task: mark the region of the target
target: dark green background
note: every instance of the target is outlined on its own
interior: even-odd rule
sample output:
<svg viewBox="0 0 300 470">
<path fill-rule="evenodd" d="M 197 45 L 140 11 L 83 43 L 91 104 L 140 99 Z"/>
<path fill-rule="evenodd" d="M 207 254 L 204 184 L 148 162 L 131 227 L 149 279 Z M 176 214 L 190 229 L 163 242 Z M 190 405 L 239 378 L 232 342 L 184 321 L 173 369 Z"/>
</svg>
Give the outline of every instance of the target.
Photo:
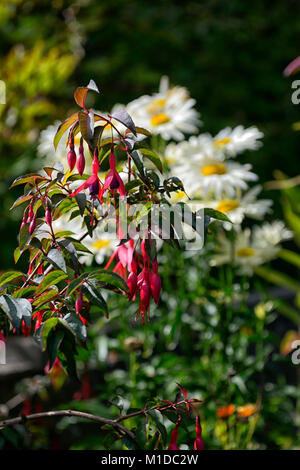
<svg viewBox="0 0 300 470">
<path fill-rule="evenodd" d="M 204 125 L 200 130 L 216 133 L 226 125 L 257 125 L 265 134 L 264 145 L 259 151 L 245 154 L 241 160 L 251 162 L 263 182 L 272 179 L 273 170 L 277 168 L 291 176 L 298 173 L 298 135 L 290 126 L 299 119 L 298 107 L 291 103 L 291 79 L 284 78 L 282 72 L 286 65 L 299 54 L 300 4 L 296 1 L 256 1 L 246 2 L 240 0 L 222 1 L 124 1 L 120 0 L 50 1 L 24 1 L 19 3 L 4 1 L 0 26 L 1 70 L 5 79 L 10 80 L 5 74 L 5 60 L 11 49 L 21 43 L 29 53 L 38 41 L 43 41 L 46 55 L 54 46 L 64 53 L 74 54 L 74 64 L 65 80 L 57 81 L 56 72 L 50 71 L 48 78 L 51 84 L 46 90 L 41 86 L 41 92 L 30 98 L 22 87 L 14 87 L 8 94 L 8 109 L 11 96 L 17 97 L 20 112 L 14 131 L 25 136 L 29 126 L 37 130 L 43 129 L 57 119 L 63 120 L 73 108 L 72 96 L 75 86 L 86 84 L 93 77 L 101 91 L 101 95 L 93 105 L 102 110 L 108 110 L 117 102 L 126 103 L 142 94 L 156 92 L 161 75 L 169 75 L 172 84 L 185 85 L 196 100 Z M 18 191 L 8 194 L 7 186 L 19 171 L 14 162 L 22 159 L 25 172 L 37 154 L 35 140 L 29 144 L 26 138 L 12 139 L 2 124 L 0 139 L 2 183 L 0 189 L 0 234 L 2 241 L 1 268 L 12 266 L 12 249 L 15 245 L 16 223 L 7 217 L 8 208 Z M 28 120 L 22 117 L 22 108 L 27 100 L 38 100 L 44 97 L 54 106 Z M 275 192 L 267 194 L 277 199 Z M 38 65 L 32 73 L 38 73 Z M 275 211 L 280 214 L 278 206 Z"/>
</svg>

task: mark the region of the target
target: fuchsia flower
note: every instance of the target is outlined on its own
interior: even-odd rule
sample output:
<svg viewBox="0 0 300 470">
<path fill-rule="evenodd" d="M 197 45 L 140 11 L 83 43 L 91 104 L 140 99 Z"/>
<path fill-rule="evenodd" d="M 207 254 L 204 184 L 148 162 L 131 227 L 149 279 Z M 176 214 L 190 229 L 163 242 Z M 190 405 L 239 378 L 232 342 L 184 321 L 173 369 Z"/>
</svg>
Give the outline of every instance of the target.
<svg viewBox="0 0 300 470">
<path fill-rule="evenodd" d="M 67 159 L 70 170 L 71 172 L 74 168 L 76 163 L 76 154 L 74 148 L 74 138 L 72 135 L 72 137 L 69 144 L 69 150 L 67 155 Z"/>
<path fill-rule="evenodd" d="M 83 140 L 81 136 L 79 150 L 79 155 L 77 161 L 77 169 L 79 174 L 82 175 L 84 171 L 85 167 L 85 157 L 84 155 Z"/>
<path fill-rule="evenodd" d="M 92 167 L 92 175 L 80 186 L 74 192 L 70 194 L 70 197 L 76 196 L 78 193 L 86 189 L 89 189 L 90 195 L 93 200 L 99 197 L 101 203 L 102 201 L 101 182 L 97 175 L 98 173 L 99 167 L 99 163 L 98 158 L 96 150 L 95 152 Z"/>
<path fill-rule="evenodd" d="M 171 434 L 171 438 L 170 443 L 168 449 L 169 450 L 179 450 L 179 448 L 177 444 L 178 432 L 178 428 L 181 420 L 181 416 L 179 414 L 179 418 Z"/>
<path fill-rule="evenodd" d="M 116 159 L 114 154 L 112 150 L 109 160 L 110 170 L 107 176 L 106 176 L 104 184 L 102 190 L 102 194 L 108 189 L 109 189 L 113 192 L 117 190 L 119 193 L 121 198 L 124 198 L 126 196 L 125 187 L 123 182 L 118 173 L 116 169 Z"/>
<path fill-rule="evenodd" d="M 200 421 L 200 418 L 197 414 L 196 417 L 196 438 L 194 442 L 194 449 L 197 450 L 204 450 L 205 448 L 204 442 L 202 436 L 202 429 Z"/>
<path fill-rule="evenodd" d="M 0 341 L 5 342 L 6 342 L 4 336 L 2 332 L 0 330 Z"/>
</svg>

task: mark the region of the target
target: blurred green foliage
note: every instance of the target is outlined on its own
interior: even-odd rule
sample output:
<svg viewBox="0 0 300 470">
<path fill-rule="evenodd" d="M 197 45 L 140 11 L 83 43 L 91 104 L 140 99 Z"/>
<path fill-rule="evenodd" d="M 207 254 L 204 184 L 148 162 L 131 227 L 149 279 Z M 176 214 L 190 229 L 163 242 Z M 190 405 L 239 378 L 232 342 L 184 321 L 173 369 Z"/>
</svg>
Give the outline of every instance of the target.
<svg viewBox="0 0 300 470">
<path fill-rule="evenodd" d="M 87 83 L 91 77 L 97 82 L 102 93 L 95 106 L 108 111 L 117 102 L 125 103 L 145 93 L 150 93 L 157 89 L 160 77 L 164 74 L 168 75 L 172 83 L 186 86 L 197 101 L 204 123 L 203 131 L 216 132 L 226 125 L 256 125 L 265 132 L 264 147 L 249 157 L 262 181 L 271 180 L 273 169 L 278 168 L 291 176 L 298 172 L 297 154 L 298 136 L 291 128 L 291 124 L 298 119 L 298 110 L 291 102 L 291 81 L 282 77 L 282 70 L 299 52 L 296 38 L 300 28 L 298 20 L 300 5 L 296 0 L 289 0 L 289 9 L 284 2 L 255 0 L 250 3 L 233 0 L 229 2 L 210 0 L 184 2 L 164 0 L 158 3 L 149 1 L 119 0 L 112 2 L 89 0 L 23 0 L 3 0 L 0 7 L 0 51 L 1 78 L 7 84 L 7 105 L 0 105 L 1 164 L 0 203 L 0 236 L 3 241 L 2 268 L 10 267 L 10 254 L 13 244 L 13 237 L 6 238 L 6 232 L 16 232 L 16 224 L 7 217 L 8 208 L 15 195 L 7 193 L 8 182 L 15 176 L 32 168 L 39 131 L 56 120 L 65 118 L 73 106 L 72 91 L 76 86 Z"/>
<path fill-rule="evenodd" d="M 128 0 L 103 1 L 91 0 L 2 0 L 0 7 L 0 79 L 7 83 L 7 105 L 0 105 L 0 150 L 1 154 L 0 211 L 1 269 L 12 267 L 18 221 L 8 217 L 8 210 L 17 193 L 8 194 L 7 187 L 13 178 L 41 164 L 35 161 L 38 133 L 57 119 L 63 120 L 72 111 L 74 87 L 88 83 L 90 77 L 95 80 L 101 92 L 100 98 L 92 104 L 99 109 L 108 110 L 117 102 L 126 103 L 144 93 L 151 93 L 157 89 L 161 75 L 168 75 L 172 83 L 187 87 L 196 100 L 204 125 L 201 130 L 215 133 L 227 125 L 256 125 L 265 133 L 264 146 L 256 152 L 243 157 L 253 164 L 262 181 L 270 180 L 274 169 L 279 168 L 290 177 L 298 173 L 298 134 L 292 130 L 291 124 L 299 119 L 298 108 L 291 103 L 291 79 L 283 78 L 282 69 L 300 53 L 298 41 L 300 4 L 295 0 L 272 0 L 244 2 L 238 0 L 162 1 Z M 142 407 L 147 399 L 155 394 L 167 399 L 174 394 L 177 380 L 181 382 L 192 392 L 201 393 L 206 401 L 202 411 L 205 424 L 204 435 L 208 448 L 225 447 L 216 434 L 216 407 L 233 402 L 238 405 L 259 400 L 263 393 L 263 409 L 253 440 L 268 448 L 287 448 L 295 443 L 294 403 L 300 398 L 295 385 L 296 367 L 292 372 L 292 386 L 284 374 L 279 374 L 273 361 L 285 361 L 278 353 L 281 336 L 276 330 L 276 316 L 273 312 L 265 318 L 258 318 L 244 301 L 239 308 L 230 304 L 233 286 L 226 272 L 223 280 L 214 279 L 214 274 L 204 277 L 207 266 L 195 265 L 188 259 L 191 270 L 187 273 L 182 257 L 175 257 L 166 252 L 163 279 L 165 294 L 159 312 L 154 310 L 151 323 L 143 329 L 134 323 L 134 311 L 118 300 L 109 326 L 101 318 L 90 333 L 96 347 L 80 353 L 89 358 L 97 371 L 94 400 L 71 405 L 104 415 L 108 411 L 103 404 L 109 395 L 120 394 L 130 400 L 132 407 Z M 98 438 L 87 434 L 86 443 L 73 421 L 70 431 L 64 420 L 59 426 L 58 434 L 65 431 L 70 437 L 68 445 L 99 448 Z M 142 343 L 140 348 L 129 353 L 124 348 L 129 336 L 136 338 Z M 217 310 L 211 310 L 208 294 L 219 297 Z M 204 280 L 209 278 L 210 285 L 203 285 Z"/>
</svg>

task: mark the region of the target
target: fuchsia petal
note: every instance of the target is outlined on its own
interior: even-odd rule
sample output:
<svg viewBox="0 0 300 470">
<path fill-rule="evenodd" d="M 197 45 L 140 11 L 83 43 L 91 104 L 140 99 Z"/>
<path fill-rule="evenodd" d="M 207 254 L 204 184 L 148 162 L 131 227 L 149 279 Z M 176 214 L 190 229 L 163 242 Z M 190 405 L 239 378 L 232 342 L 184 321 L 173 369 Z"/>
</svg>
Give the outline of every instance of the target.
<svg viewBox="0 0 300 470">
<path fill-rule="evenodd" d="M 128 256 L 127 249 L 125 245 L 122 245 L 118 247 L 118 256 L 121 263 L 123 267 L 126 267 L 128 260 Z"/>
<path fill-rule="evenodd" d="M 115 156 L 113 152 L 111 152 L 109 160 L 110 167 L 111 169 L 115 169 L 116 167 L 116 160 Z"/>
<path fill-rule="evenodd" d="M 80 187 L 68 196 L 71 197 L 75 196 L 80 192 L 85 189 L 86 189 L 95 182 L 97 178 L 96 175 L 91 175 Z"/>
</svg>

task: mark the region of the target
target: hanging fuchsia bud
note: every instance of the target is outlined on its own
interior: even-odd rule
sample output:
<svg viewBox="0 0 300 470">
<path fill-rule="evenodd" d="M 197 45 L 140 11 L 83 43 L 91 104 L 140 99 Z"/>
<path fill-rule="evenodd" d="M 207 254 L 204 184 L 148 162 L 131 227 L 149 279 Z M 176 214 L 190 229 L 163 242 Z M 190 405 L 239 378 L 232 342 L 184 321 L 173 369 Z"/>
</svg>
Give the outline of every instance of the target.
<svg viewBox="0 0 300 470">
<path fill-rule="evenodd" d="M 128 277 L 127 285 L 129 290 L 129 298 L 132 299 L 136 293 L 137 289 L 137 276 L 135 272 L 131 272 Z"/>
<path fill-rule="evenodd" d="M 202 428 L 200 422 L 200 418 L 197 414 L 196 417 L 196 438 L 194 442 L 194 449 L 197 450 L 204 450 L 205 448 L 204 442 L 202 436 Z"/>
<path fill-rule="evenodd" d="M 48 205 L 47 205 L 45 213 L 45 218 L 46 222 L 50 227 L 52 224 L 52 216 L 51 211 Z"/>
<path fill-rule="evenodd" d="M 71 172 L 74 168 L 76 163 L 76 154 L 74 149 L 70 149 L 67 155 L 67 159 L 70 170 Z"/>
<path fill-rule="evenodd" d="M 98 156 L 98 152 L 97 147 L 94 152 L 94 156 L 92 166 L 92 171 L 93 175 L 97 175 L 99 170 L 99 163 Z"/>
<path fill-rule="evenodd" d="M 83 306 L 82 293 L 81 291 L 80 291 L 75 303 L 75 309 L 77 314 L 79 315 L 81 311 Z"/>
<path fill-rule="evenodd" d="M 74 137 L 72 136 L 70 140 L 69 149 L 67 156 L 67 159 L 70 170 L 71 172 L 74 168 L 76 163 L 76 154 L 74 148 Z"/>
<path fill-rule="evenodd" d="M 28 214 L 27 223 L 30 223 L 34 216 L 33 208 L 31 204 L 30 203 Z"/>
<path fill-rule="evenodd" d="M 29 233 L 31 236 L 34 231 L 36 224 L 36 214 L 35 214 L 32 219 L 29 226 Z"/>
<path fill-rule="evenodd" d="M 77 161 L 77 169 L 79 174 L 82 175 L 84 171 L 85 167 L 85 160 L 83 144 L 83 139 L 81 136 L 79 150 L 79 155 Z"/>
<path fill-rule="evenodd" d="M 154 300 L 157 305 L 158 305 L 161 289 L 161 279 L 159 275 L 155 272 L 153 272 L 150 277 L 150 281 L 151 293 Z"/>
</svg>

